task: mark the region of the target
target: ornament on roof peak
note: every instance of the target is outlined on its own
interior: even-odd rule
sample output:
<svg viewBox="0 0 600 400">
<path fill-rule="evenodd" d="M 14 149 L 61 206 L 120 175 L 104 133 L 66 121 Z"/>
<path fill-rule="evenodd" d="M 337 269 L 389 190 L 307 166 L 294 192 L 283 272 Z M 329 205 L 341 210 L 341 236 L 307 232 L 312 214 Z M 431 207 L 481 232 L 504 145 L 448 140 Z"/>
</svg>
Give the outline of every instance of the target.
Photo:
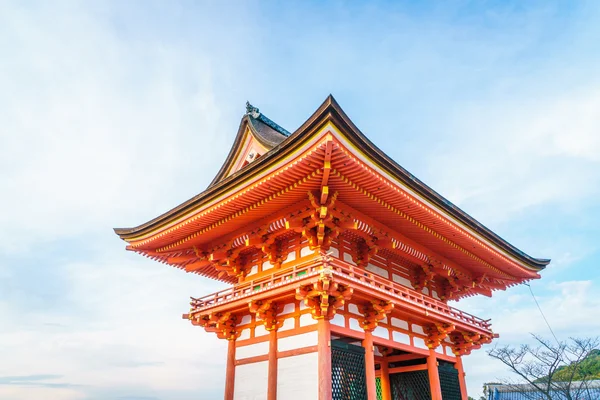
<svg viewBox="0 0 600 400">
<path fill-rule="evenodd" d="M 253 117 L 254 118 L 258 118 L 260 115 L 259 109 L 250 104 L 248 100 L 246 103 L 246 115 L 249 115 Z"/>
</svg>

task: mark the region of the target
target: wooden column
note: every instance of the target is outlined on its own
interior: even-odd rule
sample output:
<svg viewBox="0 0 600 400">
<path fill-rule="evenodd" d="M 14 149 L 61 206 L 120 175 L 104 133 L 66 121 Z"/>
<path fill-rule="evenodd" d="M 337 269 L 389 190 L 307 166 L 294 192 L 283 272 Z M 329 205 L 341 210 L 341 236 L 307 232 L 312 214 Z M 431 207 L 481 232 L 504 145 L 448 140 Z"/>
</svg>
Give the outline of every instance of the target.
<svg viewBox="0 0 600 400">
<path fill-rule="evenodd" d="M 460 387 L 461 395 L 461 399 L 463 400 L 467 400 L 468 398 L 466 383 L 466 375 L 464 371 L 461 355 L 456 357 L 457 360 L 455 364 L 455 367 L 458 371 L 458 378 Z"/>
<path fill-rule="evenodd" d="M 437 363 L 437 360 L 434 349 L 429 349 L 429 355 L 427 359 L 427 365 L 428 373 L 430 384 L 430 388 L 432 400 L 442 400 L 441 388 Z"/>
<path fill-rule="evenodd" d="M 332 400 L 332 377 L 331 373 L 332 368 L 331 363 L 331 338 L 330 321 L 323 318 L 319 318 L 317 323 L 318 329 L 318 354 L 319 396 L 319 400 Z"/>
<path fill-rule="evenodd" d="M 274 329 L 269 332 L 269 348 L 268 371 L 268 381 L 267 400 L 277 400 L 277 373 L 278 369 L 277 348 L 277 330 Z"/>
<path fill-rule="evenodd" d="M 235 370 L 235 364 L 236 340 L 228 340 L 227 366 L 226 367 L 225 390 L 224 400 L 234 400 L 234 392 Z"/>
<path fill-rule="evenodd" d="M 387 357 L 382 360 L 381 365 L 380 371 L 381 371 L 380 379 L 382 396 L 382 400 L 392 400 L 390 381 L 388 364 Z"/>
<path fill-rule="evenodd" d="M 365 362 L 366 376 L 367 398 L 369 400 L 377 400 L 376 389 L 375 365 L 374 356 L 374 347 L 373 342 L 372 331 L 369 330 L 365 330 L 365 337 L 362 343 L 365 350 Z"/>
</svg>

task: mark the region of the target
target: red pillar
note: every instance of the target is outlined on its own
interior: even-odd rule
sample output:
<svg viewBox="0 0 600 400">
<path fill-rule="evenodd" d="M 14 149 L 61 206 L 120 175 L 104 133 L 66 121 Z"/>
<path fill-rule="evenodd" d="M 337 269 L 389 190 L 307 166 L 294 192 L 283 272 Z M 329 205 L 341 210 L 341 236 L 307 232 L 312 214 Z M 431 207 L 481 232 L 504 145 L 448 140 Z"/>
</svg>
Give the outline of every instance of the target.
<svg viewBox="0 0 600 400">
<path fill-rule="evenodd" d="M 461 399 L 463 400 L 467 400 L 468 398 L 466 383 L 466 375 L 464 371 L 462 360 L 461 356 L 456 356 L 457 362 L 456 360 L 455 367 L 458 371 L 458 376 L 461 394 Z"/>
<path fill-rule="evenodd" d="M 387 358 L 384 358 L 380 365 L 381 365 L 381 374 L 380 378 L 382 395 L 382 400 L 392 400 L 391 394 L 391 390 L 388 365 Z"/>
<path fill-rule="evenodd" d="M 277 396 L 277 370 L 278 366 L 277 351 L 277 330 L 274 329 L 269 332 L 269 349 L 268 372 L 268 381 L 267 400 L 276 400 Z"/>
<path fill-rule="evenodd" d="M 365 362 L 366 376 L 367 398 L 369 400 L 377 400 L 376 391 L 375 363 L 374 358 L 374 350 L 372 332 L 373 331 L 365 330 L 365 337 L 362 343 L 365 350 Z"/>
<path fill-rule="evenodd" d="M 234 392 L 235 370 L 235 356 L 236 344 L 235 340 L 228 340 L 227 366 L 226 367 L 225 391 L 224 400 L 234 400 Z"/>
<path fill-rule="evenodd" d="M 319 363 L 318 367 L 319 377 L 319 400 L 332 400 L 331 350 L 331 340 L 330 321 L 322 318 L 317 321 L 318 331 L 318 353 Z"/>
<path fill-rule="evenodd" d="M 427 359 L 427 365 L 430 384 L 430 388 L 432 400 L 442 400 L 441 388 L 440 384 L 437 360 L 434 349 L 429 349 L 429 355 Z"/>
</svg>

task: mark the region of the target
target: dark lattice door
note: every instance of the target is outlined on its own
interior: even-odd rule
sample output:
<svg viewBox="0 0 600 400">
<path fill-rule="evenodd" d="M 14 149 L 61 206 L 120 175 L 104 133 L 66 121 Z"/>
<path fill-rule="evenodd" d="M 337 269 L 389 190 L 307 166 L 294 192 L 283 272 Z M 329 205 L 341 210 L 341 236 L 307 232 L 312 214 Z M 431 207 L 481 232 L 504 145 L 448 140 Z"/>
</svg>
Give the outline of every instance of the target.
<svg viewBox="0 0 600 400">
<path fill-rule="evenodd" d="M 332 400 L 367 400 L 365 368 L 365 352 L 363 347 L 357 346 L 334 340 L 331 344 L 332 374 Z"/>
<path fill-rule="evenodd" d="M 459 382 L 458 371 L 453 364 L 442 362 L 440 361 L 438 369 L 439 373 L 442 396 L 443 400 L 461 400 L 461 395 Z"/>
<path fill-rule="evenodd" d="M 429 379 L 427 370 L 422 371 L 417 371 L 394 374 L 390 374 L 390 382 L 392 393 L 392 398 L 395 400 L 431 400 Z"/>
</svg>

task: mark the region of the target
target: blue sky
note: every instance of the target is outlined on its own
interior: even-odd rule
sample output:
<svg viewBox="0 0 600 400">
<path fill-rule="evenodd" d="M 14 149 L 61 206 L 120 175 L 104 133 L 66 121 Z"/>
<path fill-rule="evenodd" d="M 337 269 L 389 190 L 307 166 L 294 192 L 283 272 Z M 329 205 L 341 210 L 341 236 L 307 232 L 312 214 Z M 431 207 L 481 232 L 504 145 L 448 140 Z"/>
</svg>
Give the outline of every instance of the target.
<svg viewBox="0 0 600 400">
<path fill-rule="evenodd" d="M 248 100 L 285 128 L 295 130 L 331 92 L 352 119 L 371 140 L 411 172 L 512 243 L 533 256 L 553 258 L 553 262 L 532 287 L 558 337 L 598 334 L 600 326 L 599 273 L 600 233 L 600 51 L 600 7 L 597 2 L 369 2 L 236 2 L 224 7 L 214 2 L 1 2 L 0 13 L 0 206 L 0 399 L 178 399 L 221 399 L 224 380 L 225 343 L 180 320 L 189 296 L 214 292 L 222 286 L 128 253 L 110 228 L 140 224 L 204 190 L 225 159 Z M 501 344 L 529 342 L 531 333 L 550 335 L 525 286 L 485 298 L 479 297 L 460 302 L 459 307 L 492 320 Z M 465 360 L 470 395 L 478 396 L 483 382 L 506 377 L 508 372 L 479 350 Z"/>
</svg>

